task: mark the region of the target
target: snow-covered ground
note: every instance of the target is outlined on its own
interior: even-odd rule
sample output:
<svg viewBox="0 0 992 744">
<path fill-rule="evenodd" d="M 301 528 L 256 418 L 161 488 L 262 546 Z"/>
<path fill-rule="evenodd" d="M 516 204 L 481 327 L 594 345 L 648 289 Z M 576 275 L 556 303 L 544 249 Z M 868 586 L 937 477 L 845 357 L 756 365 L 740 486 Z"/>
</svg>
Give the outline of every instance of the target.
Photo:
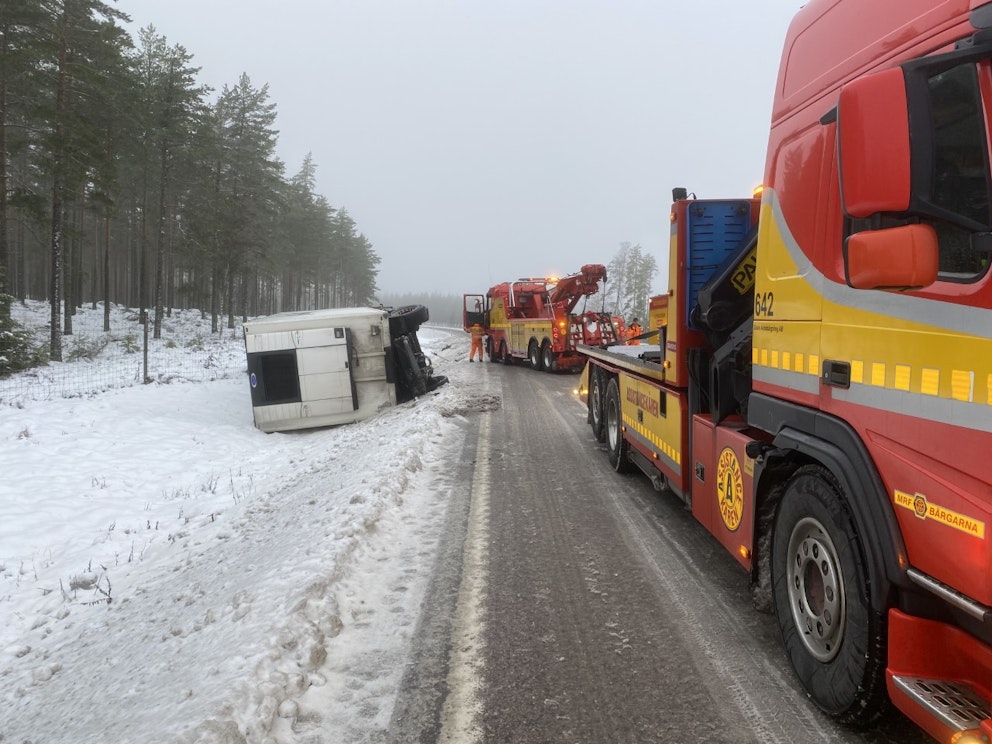
<svg viewBox="0 0 992 744">
<path fill-rule="evenodd" d="M 372 742 L 386 729 L 436 547 L 450 489 L 450 459 L 460 455 L 466 413 L 494 406 L 494 396 L 472 383 L 464 333 L 423 327 L 419 340 L 450 385 L 355 425 L 285 434 L 264 434 L 253 427 L 241 335 L 209 335 L 209 322 L 188 311 L 185 323 L 205 323 L 206 343 L 181 355 L 201 354 L 212 379 L 198 383 L 167 370 L 177 345 L 160 343 L 152 349 L 155 384 L 74 391 L 77 397 L 3 399 L 0 395 L 0 742 L 47 744 L 94 742 Z M 77 337 L 100 334 L 102 309 L 84 311 L 74 321 Z M 97 361 L 59 363 L 33 373 L 34 385 L 48 375 L 69 375 L 72 365 L 100 365 Z"/>
</svg>

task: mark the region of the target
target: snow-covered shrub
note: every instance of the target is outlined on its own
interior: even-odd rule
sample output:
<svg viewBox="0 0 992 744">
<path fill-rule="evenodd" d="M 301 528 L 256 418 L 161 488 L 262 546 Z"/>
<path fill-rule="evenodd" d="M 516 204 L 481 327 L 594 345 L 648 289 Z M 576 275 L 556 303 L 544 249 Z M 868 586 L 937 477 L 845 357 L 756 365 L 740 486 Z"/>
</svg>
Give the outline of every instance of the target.
<svg viewBox="0 0 992 744">
<path fill-rule="evenodd" d="M 9 295 L 0 293 L 0 377 L 6 377 L 15 372 L 37 366 L 47 364 L 47 355 L 43 349 L 33 345 L 30 333 L 16 322 L 10 315 L 10 308 L 13 298 Z"/>
</svg>

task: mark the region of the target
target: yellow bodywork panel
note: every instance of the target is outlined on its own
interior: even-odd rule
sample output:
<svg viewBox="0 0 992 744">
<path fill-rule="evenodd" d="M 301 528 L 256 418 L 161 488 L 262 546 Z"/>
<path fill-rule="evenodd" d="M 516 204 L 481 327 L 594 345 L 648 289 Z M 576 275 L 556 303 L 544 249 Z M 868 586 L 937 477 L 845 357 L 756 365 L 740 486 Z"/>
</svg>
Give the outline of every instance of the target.
<svg viewBox="0 0 992 744">
<path fill-rule="evenodd" d="M 678 396 L 669 393 L 663 388 L 634 378 L 622 372 L 619 376 L 622 416 L 624 426 L 638 435 L 640 439 L 660 456 L 666 458 L 670 466 L 680 470 L 682 461 L 683 424 Z"/>
</svg>

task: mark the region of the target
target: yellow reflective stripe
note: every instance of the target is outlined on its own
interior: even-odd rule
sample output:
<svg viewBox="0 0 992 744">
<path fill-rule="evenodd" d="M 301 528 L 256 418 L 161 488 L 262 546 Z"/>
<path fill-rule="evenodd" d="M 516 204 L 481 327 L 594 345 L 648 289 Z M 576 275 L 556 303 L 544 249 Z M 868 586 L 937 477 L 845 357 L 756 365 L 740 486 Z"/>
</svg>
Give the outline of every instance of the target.
<svg viewBox="0 0 992 744">
<path fill-rule="evenodd" d="M 914 368 L 909 364 L 891 364 L 892 374 L 889 380 L 889 363 L 874 361 L 850 360 L 850 379 L 852 384 L 865 384 L 907 392 L 913 392 Z M 812 354 L 754 347 L 752 351 L 752 364 L 785 371 L 819 376 L 820 356 Z M 976 371 L 955 369 L 949 372 L 950 390 L 943 395 L 959 401 L 975 403 Z M 940 396 L 941 370 L 926 367 L 919 370 L 919 393 L 932 396 Z M 986 375 L 985 402 L 992 405 L 992 372 Z"/>
<path fill-rule="evenodd" d="M 642 424 L 637 422 L 635 418 L 625 414 L 623 414 L 623 420 L 626 427 L 632 430 L 681 467 L 681 456 L 680 451 L 663 440 L 652 431 Z"/>
<path fill-rule="evenodd" d="M 885 386 L 885 381 L 886 365 L 883 363 L 873 362 L 871 366 L 871 377 L 870 384 L 874 386 L 883 387 Z"/>
<path fill-rule="evenodd" d="M 953 370 L 951 376 L 951 394 L 954 399 L 968 402 L 973 401 L 974 373 L 969 371 Z"/>
<path fill-rule="evenodd" d="M 895 367 L 895 376 L 894 387 L 899 390 L 909 391 L 911 378 L 911 368 L 906 365 L 897 365 Z"/>
<path fill-rule="evenodd" d="M 861 360 L 856 360 L 851 362 L 851 379 L 852 383 L 860 384 L 864 382 L 864 364 Z"/>
</svg>

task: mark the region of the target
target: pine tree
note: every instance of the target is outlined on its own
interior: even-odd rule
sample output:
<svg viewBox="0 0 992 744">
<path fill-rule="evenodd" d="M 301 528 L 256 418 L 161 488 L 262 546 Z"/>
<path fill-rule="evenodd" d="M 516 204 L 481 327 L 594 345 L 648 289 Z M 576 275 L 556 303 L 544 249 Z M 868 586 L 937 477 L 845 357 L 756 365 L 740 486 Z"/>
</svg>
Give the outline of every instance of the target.
<svg viewBox="0 0 992 744">
<path fill-rule="evenodd" d="M 268 101 L 268 86 L 254 87 L 247 75 L 243 73 L 235 87 L 224 86 L 216 106 L 217 120 L 219 124 L 223 157 L 218 174 L 218 184 L 225 208 L 220 261 L 226 275 L 225 293 L 229 328 L 233 328 L 236 306 L 240 305 L 245 316 L 247 303 L 247 280 L 257 273 L 267 254 L 280 207 L 283 165 L 275 156 L 277 132 L 273 127 L 276 116 L 275 104 Z M 241 289 L 240 295 L 235 294 L 236 287 Z"/>
<path fill-rule="evenodd" d="M 86 178 L 88 168 L 97 158 L 99 136 L 95 127 L 80 111 L 80 100 L 101 99 L 107 91 L 108 79 L 101 73 L 105 68 L 101 63 L 108 49 L 122 51 L 127 37 L 115 21 L 126 19 L 125 15 L 99 0 L 52 0 L 46 43 L 48 62 L 52 68 L 54 85 L 51 91 L 51 102 L 41 116 L 45 126 L 44 151 L 47 156 L 47 173 L 50 180 L 50 259 L 49 301 L 51 306 L 50 353 L 53 360 L 62 361 L 60 311 L 65 285 L 64 276 L 69 263 L 65 261 L 67 201 Z"/>
<path fill-rule="evenodd" d="M 26 103 L 31 97 L 38 84 L 39 60 L 42 55 L 37 31 L 44 26 L 46 17 L 41 6 L 32 0 L 5 0 L 0 6 L 0 295 L 8 290 L 6 277 L 10 274 L 9 215 L 9 194 L 13 192 L 9 166 L 13 152 L 25 152 L 29 139 L 23 133 L 28 130 L 23 124 L 26 113 Z M 9 314 L 9 302 L 0 304 L 0 315 Z M 16 123 L 19 134 L 14 141 L 8 138 L 8 131 L 13 131 Z"/>
<path fill-rule="evenodd" d="M 205 115 L 204 97 L 207 89 L 195 84 L 195 79 L 199 69 L 191 66 L 192 57 L 181 45 L 169 46 L 165 37 L 157 35 L 153 25 L 139 31 L 140 52 L 139 63 L 142 109 L 146 114 L 143 124 L 144 178 L 143 219 L 152 214 L 155 263 L 152 303 L 155 309 L 153 337 L 160 338 L 164 306 L 164 289 L 167 246 L 166 226 L 173 218 L 173 202 L 169 198 L 175 161 L 189 146 L 196 122 Z M 148 231 L 142 229 L 142 256 L 146 256 Z M 154 210 L 149 207 L 149 191 L 155 191 L 157 200 Z M 141 281 L 146 282 L 149 276 L 143 270 Z M 143 310 L 147 293 L 141 292 Z"/>
<path fill-rule="evenodd" d="M 10 307 L 13 297 L 0 291 L 0 378 L 8 376 L 14 372 L 36 366 L 41 360 L 38 353 L 33 347 L 30 333 L 19 325 L 11 316 Z M 0 269 L 0 282 L 2 282 L 4 272 Z"/>
</svg>

